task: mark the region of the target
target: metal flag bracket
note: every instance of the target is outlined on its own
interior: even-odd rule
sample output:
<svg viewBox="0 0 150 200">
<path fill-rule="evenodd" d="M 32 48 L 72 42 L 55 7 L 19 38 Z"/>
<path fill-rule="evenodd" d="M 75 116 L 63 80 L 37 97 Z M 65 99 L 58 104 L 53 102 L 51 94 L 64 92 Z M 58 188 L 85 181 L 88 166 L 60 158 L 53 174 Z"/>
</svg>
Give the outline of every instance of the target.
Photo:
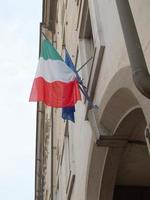
<svg viewBox="0 0 150 200">
<path fill-rule="evenodd" d="M 88 102 L 88 109 L 93 109 L 93 108 L 97 109 L 99 107 L 97 105 L 93 104 L 93 103 L 89 95 L 88 94 L 86 88 L 85 90 L 85 86 L 79 83 L 79 87 L 81 91 L 85 97 Z"/>
</svg>

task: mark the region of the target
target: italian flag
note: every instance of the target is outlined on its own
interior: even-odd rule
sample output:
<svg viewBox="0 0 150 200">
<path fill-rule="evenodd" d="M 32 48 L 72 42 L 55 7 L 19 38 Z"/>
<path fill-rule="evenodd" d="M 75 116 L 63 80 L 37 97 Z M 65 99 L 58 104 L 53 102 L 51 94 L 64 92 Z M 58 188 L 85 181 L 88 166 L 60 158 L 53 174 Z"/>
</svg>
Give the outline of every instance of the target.
<svg viewBox="0 0 150 200">
<path fill-rule="evenodd" d="M 77 80 L 76 78 L 76 74 L 66 65 L 62 58 L 58 53 L 49 40 L 45 39 L 42 41 L 41 48 L 41 52 L 39 61 L 35 77 L 31 91 L 30 97 L 29 101 L 40 101 L 46 104 L 47 106 L 59 108 L 68 107 L 75 105 L 76 102 L 81 99 L 80 93 Z"/>
</svg>

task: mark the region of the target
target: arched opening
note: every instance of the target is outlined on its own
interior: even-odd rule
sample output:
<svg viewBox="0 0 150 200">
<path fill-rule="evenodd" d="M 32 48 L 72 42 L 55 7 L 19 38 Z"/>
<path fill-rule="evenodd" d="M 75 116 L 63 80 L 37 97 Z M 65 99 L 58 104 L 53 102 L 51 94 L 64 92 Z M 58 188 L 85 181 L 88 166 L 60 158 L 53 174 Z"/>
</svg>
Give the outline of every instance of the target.
<svg viewBox="0 0 150 200">
<path fill-rule="evenodd" d="M 117 91 L 111 98 L 106 105 L 101 116 L 100 122 L 105 128 L 109 129 L 109 133 L 112 135 L 119 136 L 119 138 L 126 138 L 126 143 L 121 146 L 112 146 L 110 145 L 106 146 L 98 147 L 94 145 L 90 163 L 88 179 L 87 192 L 87 200 L 128 200 L 132 199 L 141 200 L 148 200 L 150 196 L 150 158 L 148 152 L 147 146 L 145 140 L 144 133 L 146 126 L 146 120 L 143 112 L 137 100 L 130 90 L 126 88 L 124 88 Z"/>
<path fill-rule="evenodd" d="M 149 158 L 147 147 L 145 142 L 144 133 L 146 125 L 146 121 L 143 113 L 141 109 L 137 108 L 129 113 L 122 121 L 118 127 L 115 133 L 116 134 L 126 134 L 128 137 L 128 141 L 121 155 L 116 176 L 115 184 L 114 185 L 114 189 L 113 200 L 123 200 L 128 199 L 128 200 L 132 199 L 141 200 L 149 200 L 150 196 L 150 156 Z"/>
<path fill-rule="evenodd" d="M 105 127 L 112 133 L 113 133 L 116 128 L 116 127 L 119 122 L 124 116 L 128 112 L 135 107 L 139 106 L 139 104 L 137 100 L 134 96 L 132 92 L 127 88 L 121 88 L 115 92 L 110 98 L 105 107 L 103 113 L 101 117 L 100 122 Z"/>
<path fill-rule="evenodd" d="M 102 176 L 100 187 L 100 191 L 99 200 L 128 200 L 132 199 L 141 200 L 148 200 L 150 197 L 150 156 L 149 158 L 147 147 L 144 136 L 144 133 L 146 125 L 146 121 L 143 113 L 141 108 L 135 108 L 124 117 L 119 123 L 113 135 L 126 136 L 127 140 L 125 145 L 121 147 L 109 147 Z"/>
</svg>

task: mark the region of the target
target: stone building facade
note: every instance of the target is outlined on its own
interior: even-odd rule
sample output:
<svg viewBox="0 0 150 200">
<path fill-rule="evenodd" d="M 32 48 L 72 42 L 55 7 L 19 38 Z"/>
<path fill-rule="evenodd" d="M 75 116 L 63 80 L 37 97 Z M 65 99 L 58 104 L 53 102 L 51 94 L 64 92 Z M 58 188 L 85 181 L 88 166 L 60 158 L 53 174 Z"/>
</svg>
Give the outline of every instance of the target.
<svg viewBox="0 0 150 200">
<path fill-rule="evenodd" d="M 95 109 L 89 109 L 86 100 L 82 96 L 82 101 L 77 103 L 75 115 L 76 123 L 64 122 L 61 118 L 61 109 L 49 108 L 40 103 L 37 106 L 37 126 L 35 178 L 35 200 L 122 200 L 126 199 L 147 200 L 150 198 L 150 167 L 149 146 L 150 136 L 149 132 L 150 114 L 150 79 L 148 71 L 150 67 L 150 0 L 57 0 L 43 0 L 43 15 L 42 22 L 40 26 L 40 33 L 43 32 L 52 42 L 62 56 L 64 51 L 64 45 L 70 54 L 74 63 L 78 70 L 89 58 L 94 57 L 88 63 L 80 72 L 93 103 L 99 107 Z"/>
</svg>

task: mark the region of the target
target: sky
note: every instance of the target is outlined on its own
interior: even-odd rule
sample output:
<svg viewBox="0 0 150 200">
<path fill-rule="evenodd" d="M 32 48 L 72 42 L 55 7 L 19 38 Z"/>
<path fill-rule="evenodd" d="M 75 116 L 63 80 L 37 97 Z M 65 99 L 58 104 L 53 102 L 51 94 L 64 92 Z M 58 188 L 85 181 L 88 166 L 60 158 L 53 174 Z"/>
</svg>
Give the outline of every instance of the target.
<svg viewBox="0 0 150 200">
<path fill-rule="evenodd" d="M 0 0 L 0 75 L 0 199 L 7 200 L 34 200 L 34 184 L 35 162 L 35 148 L 36 126 L 35 119 L 36 121 L 36 103 L 28 103 L 29 96 L 38 61 L 39 43 L 39 25 L 41 21 L 42 11 L 42 0 Z"/>
</svg>

